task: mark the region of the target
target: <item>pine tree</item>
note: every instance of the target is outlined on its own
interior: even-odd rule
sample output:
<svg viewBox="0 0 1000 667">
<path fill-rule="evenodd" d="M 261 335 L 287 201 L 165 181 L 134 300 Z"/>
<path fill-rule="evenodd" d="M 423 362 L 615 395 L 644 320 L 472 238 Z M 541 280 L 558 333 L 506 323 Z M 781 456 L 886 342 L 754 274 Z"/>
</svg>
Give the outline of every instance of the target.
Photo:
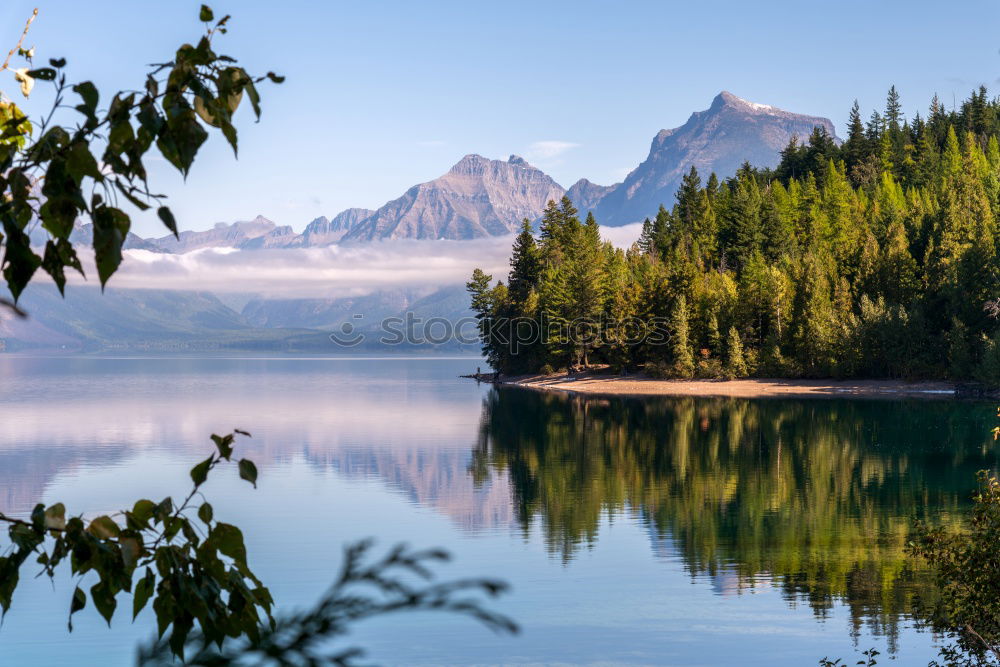
<svg viewBox="0 0 1000 667">
<path fill-rule="evenodd" d="M 643 253 L 648 255 L 652 253 L 655 247 L 655 240 L 652 221 L 647 217 L 643 222 L 639 238 L 636 243 L 636 247 Z"/>
<path fill-rule="evenodd" d="M 723 213 L 724 228 L 729 239 L 729 253 L 736 267 L 743 267 L 751 255 L 762 250 L 765 242 L 765 231 L 761 220 L 762 199 L 760 191 L 755 179 L 747 173 L 741 170 L 731 188 L 731 193 Z"/>
<path fill-rule="evenodd" d="M 894 133 L 899 132 L 902 119 L 902 109 L 898 92 L 893 84 L 888 91 L 885 114 L 886 128 L 888 131 Z"/>
<path fill-rule="evenodd" d="M 574 323 L 578 357 L 584 366 L 588 366 L 590 353 L 599 342 L 598 330 L 600 315 L 604 309 L 605 283 L 606 275 L 599 228 L 592 213 L 588 213 L 585 224 L 577 229 L 569 250 L 569 259 L 567 267 L 568 285 L 568 298 L 566 318 Z"/>
<path fill-rule="evenodd" d="M 495 328 L 498 324 L 496 319 L 498 302 L 502 301 L 504 294 L 500 287 L 494 288 L 489 287 L 493 277 L 476 267 L 466 288 L 471 297 L 471 310 L 475 313 L 483 354 L 490 366 L 499 371 L 506 371 L 508 356 L 508 348 L 503 344 L 502 337 L 495 335 Z"/>
<path fill-rule="evenodd" d="M 794 345 L 796 358 L 801 364 L 806 374 L 812 376 L 825 376 L 831 372 L 833 363 L 832 354 L 834 336 L 833 319 L 833 305 L 831 299 L 829 283 L 816 256 L 809 256 L 800 268 L 798 280 L 799 284 L 793 305 L 792 326 L 792 338 Z"/>
<path fill-rule="evenodd" d="M 727 355 L 725 367 L 725 371 L 728 378 L 736 378 L 745 377 L 749 374 L 744 355 L 742 343 L 736 327 L 730 327 L 727 339 Z"/>
<path fill-rule="evenodd" d="M 695 369 L 694 361 L 689 339 L 689 326 L 686 299 L 681 294 L 676 300 L 671 318 L 671 349 L 673 357 L 672 371 L 674 376 L 680 378 L 689 378 L 693 377 Z"/>
<path fill-rule="evenodd" d="M 710 313 L 707 325 L 707 341 L 710 352 L 717 357 L 721 356 L 723 351 L 722 340 L 721 334 L 719 328 L 717 315 L 714 309 Z"/>
<path fill-rule="evenodd" d="M 538 248 L 533 235 L 531 224 L 528 219 L 523 219 L 521 231 L 515 239 L 510 262 L 511 269 L 508 279 L 508 291 L 511 299 L 517 306 L 522 307 L 527 300 L 530 293 L 537 288 L 541 273 L 541 264 Z"/>
<path fill-rule="evenodd" d="M 842 146 L 842 150 L 849 174 L 855 166 L 863 162 L 869 154 L 869 147 L 860 113 L 860 108 L 856 99 L 849 114 L 848 129 L 848 137 Z"/>
</svg>

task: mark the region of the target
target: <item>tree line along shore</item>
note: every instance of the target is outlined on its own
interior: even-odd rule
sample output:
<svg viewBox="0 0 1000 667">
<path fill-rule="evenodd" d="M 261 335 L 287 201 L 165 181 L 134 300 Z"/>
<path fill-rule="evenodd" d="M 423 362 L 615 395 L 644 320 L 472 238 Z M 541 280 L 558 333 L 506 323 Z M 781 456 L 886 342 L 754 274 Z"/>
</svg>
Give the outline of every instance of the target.
<svg viewBox="0 0 1000 667">
<path fill-rule="evenodd" d="M 851 112 L 847 139 L 840 145 L 820 127 L 804 143 L 790 142 L 775 169 L 758 169 L 746 163 L 732 178 L 703 177 L 692 167 L 685 177 L 672 207 L 645 221 L 639 241 L 626 251 L 603 241 L 594 215 L 581 216 L 568 199 L 548 204 L 537 232 L 526 221 L 514 244 L 508 277 L 499 281 L 477 269 L 468 284 L 487 363 L 506 377 L 597 365 L 660 379 L 875 379 L 968 382 L 996 385 L 1000 378 L 1000 102 L 981 87 L 956 109 L 947 110 L 935 97 L 925 115 L 906 117 L 894 87 L 884 107 L 863 121 L 856 102 Z M 572 323 L 572 334 L 516 338 L 513 326 L 533 321 L 540 331 L 552 331 L 552 323 Z"/>
</svg>

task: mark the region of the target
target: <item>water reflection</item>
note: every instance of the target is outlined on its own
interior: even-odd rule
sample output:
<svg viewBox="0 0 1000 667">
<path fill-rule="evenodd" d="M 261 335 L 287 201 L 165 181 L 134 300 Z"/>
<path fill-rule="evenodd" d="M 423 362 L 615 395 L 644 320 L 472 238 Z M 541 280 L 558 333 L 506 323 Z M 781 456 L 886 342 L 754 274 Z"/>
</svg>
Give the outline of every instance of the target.
<svg viewBox="0 0 1000 667">
<path fill-rule="evenodd" d="M 478 386 L 456 378 L 479 362 L 438 360 L 0 359 L 0 512 L 26 512 L 38 501 L 67 500 L 76 511 L 112 510 L 142 494 L 172 494 L 187 481 L 186 469 L 210 446 L 206 434 L 241 427 L 253 432 L 242 453 L 258 462 L 264 482 L 252 495 L 241 484 L 212 490 L 213 503 L 246 524 L 248 534 L 264 536 L 296 513 L 305 493 L 344 523 L 324 542 L 308 531 L 287 534 L 314 569 L 302 568 L 302 591 L 286 593 L 294 603 L 312 600 L 316 583 L 329 577 L 329 556 L 344 540 L 366 534 L 434 543 L 477 556 L 460 559 L 474 573 L 499 572 L 517 582 L 518 617 L 539 632 L 532 652 L 518 644 L 493 646 L 509 663 L 565 659 L 568 643 L 592 638 L 579 659 L 658 662 L 615 651 L 644 651 L 643 656 L 703 657 L 704 646 L 687 654 L 691 617 L 715 637 L 711 653 L 723 662 L 776 632 L 811 661 L 816 653 L 847 654 L 842 645 L 817 649 L 817 636 L 845 638 L 839 625 L 823 636 L 811 615 L 843 619 L 843 602 L 857 631 L 867 628 L 892 639 L 921 596 L 930 595 L 926 574 L 902 556 L 901 547 L 912 516 L 924 514 L 955 522 L 971 490 L 976 469 L 994 466 L 991 405 L 933 402 L 581 398 Z M 281 581 L 286 555 L 263 536 L 254 556 Z M 26 629 L 52 617 L 63 623 L 63 599 L 43 598 L 36 614 L 21 617 Z M 399 638 L 398 654 L 410 658 L 423 630 Z M 620 619 L 615 631 L 632 633 L 626 643 L 604 639 L 610 616 Z M 910 632 L 903 648 L 923 655 L 929 641 Z M 425 663 L 441 663 L 441 648 L 428 648 Z M 455 665 L 477 656 L 455 648 Z M 761 632 L 758 639 L 721 636 Z"/>
<path fill-rule="evenodd" d="M 892 635 L 899 619 L 913 613 L 915 600 L 931 596 L 927 573 L 903 555 L 903 546 L 913 516 L 955 523 L 968 499 L 976 470 L 997 466 L 989 430 L 992 411 L 980 404 L 875 401 L 696 399 L 692 398 L 628 399 L 589 398 L 501 389 L 487 395 L 471 472 L 479 483 L 499 474 L 509 476 L 517 520 L 526 532 L 536 521 L 542 525 L 550 552 L 567 561 L 598 540 L 602 516 L 638 513 L 647 528 L 655 554 L 680 556 L 691 574 L 711 576 L 717 593 L 731 594 L 764 586 L 777 586 L 790 602 L 805 601 L 821 617 L 840 599 L 849 605 L 853 622 Z"/>
</svg>

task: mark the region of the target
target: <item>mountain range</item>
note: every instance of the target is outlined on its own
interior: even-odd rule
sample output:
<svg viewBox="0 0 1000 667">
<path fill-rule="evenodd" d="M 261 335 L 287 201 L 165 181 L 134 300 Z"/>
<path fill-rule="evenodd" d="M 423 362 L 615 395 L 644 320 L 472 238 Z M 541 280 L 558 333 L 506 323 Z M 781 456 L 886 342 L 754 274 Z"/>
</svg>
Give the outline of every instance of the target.
<svg viewBox="0 0 1000 667">
<path fill-rule="evenodd" d="M 581 212 L 593 211 L 601 225 L 616 226 L 637 222 L 655 214 L 661 204 L 670 207 L 683 175 L 693 166 L 705 176 L 714 171 L 720 178 L 730 177 L 744 161 L 759 167 L 773 167 L 778 163 L 779 154 L 793 136 L 803 141 L 819 126 L 835 138 L 835 129 L 830 119 L 794 113 L 748 101 L 725 91 L 716 96 L 707 110 L 693 113 L 685 124 L 677 128 L 660 130 L 653 138 L 648 155 L 621 183 L 603 186 L 582 178 L 567 190 L 548 175 L 515 154 L 504 160 L 494 160 L 473 154 L 467 155 L 439 178 L 413 186 L 401 196 L 376 209 L 350 208 L 329 219 L 321 216 L 309 223 L 301 234 L 261 216 L 248 221 L 218 223 L 210 230 L 181 232 L 179 240 L 172 236 L 144 239 L 130 234 L 126 247 L 156 252 L 181 253 L 208 247 L 257 248 L 296 248 L 397 239 L 463 240 L 514 233 L 525 218 L 536 222 L 547 202 L 567 195 Z M 85 225 L 77 230 L 76 240 L 90 240 L 90 230 Z"/>
<path fill-rule="evenodd" d="M 518 229 L 523 219 L 537 220 L 547 202 L 567 195 L 582 212 L 593 211 L 601 225 L 625 225 L 655 214 L 660 204 L 670 205 L 682 176 L 693 165 L 705 176 L 714 171 L 721 179 L 732 175 L 745 160 L 760 167 L 776 166 L 780 151 L 792 137 L 806 138 L 818 125 L 833 136 L 834 128 L 828 119 L 791 113 L 770 106 L 754 104 L 723 91 L 707 110 L 694 113 L 683 126 L 655 134 L 647 158 L 620 183 L 604 186 L 582 178 L 568 189 L 515 154 L 502 161 L 468 154 L 438 179 L 414 186 L 377 210 L 350 208 L 332 217 L 316 217 L 299 233 L 262 216 L 232 223 L 218 223 L 210 229 L 148 239 L 129 233 L 124 247 L 154 253 L 185 253 L 210 248 L 260 249 L 320 247 L 395 239 L 462 240 L 508 235 Z M 328 333 L 347 324 L 374 334 L 378 321 L 408 312 L 455 321 L 470 315 L 464 286 L 449 284 L 439 288 L 381 289 L 362 297 L 316 298 L 280 298 L 195 291 L 146 289 L 108 289 L 104 294 L 92 287 L 74 288 L 73 298 L 61 299 L 53 286 L 39 286 L 25 294 L 21 303 L 32 316 L 26 321 L 0 317 L 0 350 L 51 348 L 67 350 L 205 351 L 230 349 L 345 352 L 333 346 Z M 80 225 L 74 232 L 73 241 L 89 245 L 93 236 L 91 225 Z M 453 341 L 447 345 L 430 345 L 430 349 L 477 350 Z M 377 343 L 371 335 L 363 350 Z"/>
</svg>

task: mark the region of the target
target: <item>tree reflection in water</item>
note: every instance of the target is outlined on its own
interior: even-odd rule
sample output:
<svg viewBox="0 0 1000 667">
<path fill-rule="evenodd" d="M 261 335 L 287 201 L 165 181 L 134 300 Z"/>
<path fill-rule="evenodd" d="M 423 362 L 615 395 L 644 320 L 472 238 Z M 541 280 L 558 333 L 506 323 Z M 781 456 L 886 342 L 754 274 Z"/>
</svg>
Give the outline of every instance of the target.
<svg viewBox="0 0 1000 667">
<path fill-rule="evenodd" d="M 991 433 L 993 406 L 976 403 L 901 401 L 584 397 L 500 387 L 487 395 L 471 472 L 479 484 L 500 470 L 509 473 L 517 519 L 526 532 L 537 520 L 551 552 L 569 562 L 580 549 L 596 544 L 601 518 L 629 513 L 639 516 L 649 531 L 655 549 L 680 556 L 692 576 L 709 576 L 723 593 L 776 585 L 791 604 L 806 602 L 822 618 L 837 600 L 848 604 L 856 630 L 864 625 L 893 639 L 899 619 L 910 617 L 934 593 L 927 571 L 902 552 L 913 518 L 957 524 L 974 488 L 976 470 L 997 468 Z"/>
</svg>

